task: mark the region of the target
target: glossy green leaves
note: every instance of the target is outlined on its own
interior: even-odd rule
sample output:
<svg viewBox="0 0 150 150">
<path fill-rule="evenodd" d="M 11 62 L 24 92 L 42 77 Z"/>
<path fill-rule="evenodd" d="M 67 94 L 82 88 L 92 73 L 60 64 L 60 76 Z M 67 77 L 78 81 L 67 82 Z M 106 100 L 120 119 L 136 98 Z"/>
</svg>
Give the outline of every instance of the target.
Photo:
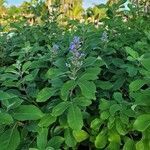
<svg viewBox="0 0 150 150">
<path fill-rule="evenodd" d="M 100 132 L 96 137 L 95 142 L 95 147 L 101 149 L 102 149 L 106 146 L 107 142 L 107 138 L 106 131 L 104 131 Z"/>
<path fill-rule="evenodd" d="M 45 114 L 47 115 L 43 116 L 38 124 L 38 126 L 43 127 L 48 127 L 56 121 L 56 117 L 55 117 L 50 114 Z"/>
<path fill-rule="evenodd" d="M 66 101 L 68 99 L 69 93 L 70 95 L 72 91 L 76 85 L 75 81 L 74 80 L 70 80 L 65 83 L 64 84 L 61 89 L 61 95 L 62 99 Z"/>
<path fill-rule="evenodd" d="M 14 118 L 20 121 L 31 120 L 36 120 L 41 119 L 44 115 L 41 110 L 37 107 L 33 105 L 22 105 L 20 106 L 16 109 L 14 110 L 13 115 Z"/>
<path fill-rule="evenodd" d="M 0 101 L 11 99 L 17 97 L 16 95 L 11 93 L 5 92 L 0 90 Z"/>
<path fill-rule="evenodd" d="M 75 105 L 71 104 L 68 110 L 67 119 L 69 126 L 74 130 L 80 130 L 82 128 L 83 124 L 83 120 L 82 113 L 79 107 Z"/>
<path fill-rule="evenodd" d="M 144 114 L 142 115 L 141 115 L 135 120 L 134 125 L 134 129 L 135 129 L 142 132 L 143 131 L 145 131 L 150 125 L 150 114 Z"/>
<path fill-rule="evenodd" d="M 20 136 L 19 132 L 16 128 L 16 127 L 11 128 L 13 129 L 9 129 L 5 131 L 5 132 L 0 135 L 0 149 L 3 150 L 10 150 L 8 149 L 12 150 L 16 150 L 20 142 Z"/>
<path fill-rule="evenodd" d="M 96 80 L 98 77 L 99 72 L 100 74 L 101 69 L 96 67 L 92 67 L 94 68 L 90 68 L 86 69 L 86 70 L 80 78 L 80 80 Z"/>
<path fill-rule="evenodd" d="M 48 128 L 41 128 L 38 134 L 37 139 L 37 147 L 41 150 L 46 148 L 47 144 Z"/>
<path fill-rule="evenodd" d="M 79 81 L 79 83 L 78 84 L 81 89 L 82 95 L 88 99 L 95 99 L 96 88 L 95 84 L 91 81 L 90 81 L 82 80 L 84 81 Z"/>
<path fill-rule="evenodd" d="M 13 119 L 11 115 L 7 113 L 4 113 L 0 112 L 0 125 L 4 125 L 2 124 L 7 125 L 12 124 L 14 120 Z"/>
<path fill-rule="evenodd" d="M 55 90 L 51 88 L 46 87 L 40 91 L 37 96 L 37 100 L 35 101 L 39 102 L 43 102 L 47 101 L 50 97 L 54 95 L 55 91 Z"/>
<path fill-rule="evenodd" d="M 139 56 L 138 52 L 134 50 L 130 47 L 126 47 L 126 51 L 128 55 L 129 54 L 132 58 L 137 59 Z"/>
<path fill-rule="evenodd" d="M 75 131 L 74 129 L 73 133 L 73 137 L 74 136 L 77 142 L 81 142 L 85 140 L 89 137 L 88 133 L 83 130 Z"/>
<path fill-rule="evenodd" d="M 94 150 L 98 149 L 105 150 L 150 150 L 150 53 L 149 49 L 150 45 L 149 16 L 144 12 L 143 6 L 139 4 L 140 12 L 136 5 L 128 4 L 128 10 L 123 8 L 126 4 L 127 0 L 118 0 L 118 3 L 111 2 L 106 5 L 98 5 L 84 11 L 84 15 L 78 17 L 78 6 L 72 1 L 69 3 L 73 3 L 73 9 L 66 10 L 63 14 L 59 10 L 65 4 L 56 3 L 52 4 L 52 11 L 48 12 L 45 1 L 37 1 L 29 3 L 28 7 L 33 4 L 36 11 L 23 9 L 24 12 L 32 14 L 35 22 L 30 26 L 22 16 L 22 12 L 16 8 L 10 7 L 9 9 L 17 9 L 17 13 L 21 13 L 15 20 L 5 26 L 1 25 L 0 30 L 0 150 L 63 150 L 90 149 Z M 75 17 L 84 19 L 82 23 Z M 63 17 L 64 13 L 68 11 L 67 16 Z M 8 15 L 5 19 L 12 19 Z M 72 19 L 67 19 L 70 14 Z M 22 20 L 18 22 L 18 17 Z M 0 23 L 2 18 L 0 16 Z M 81 0 L 76 3 L 83 1 Z"/>
<path fill-rule="evenodd" d="M 68 108 L 70 103 L 68 102 L 62 102 L 60 103 L 53 108 L 52 112 L 53 116 L 58 116 L 62 115 L 67 108 Z"/>
<path fill-rule="evenodd" d="M 138 79 L 132 82 L 131 83 L 129 86 L 130 90 L 132 91 L 136 91 L 140 90 L 140 89 L 143 85 L 147 83 L 145 80 Z"/>
</svg>

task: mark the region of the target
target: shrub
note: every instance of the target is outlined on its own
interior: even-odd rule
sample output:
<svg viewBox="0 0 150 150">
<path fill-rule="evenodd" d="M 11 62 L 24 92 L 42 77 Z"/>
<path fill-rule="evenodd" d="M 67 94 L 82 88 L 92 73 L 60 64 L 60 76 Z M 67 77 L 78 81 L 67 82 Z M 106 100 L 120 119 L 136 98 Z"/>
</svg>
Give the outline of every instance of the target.
<svg viewBox="0 0 150 150">
<path fill-rule="evenodd" d="M 124 15 L 118 15 L 116 11 L 108 10 L 109 17 L 103 20 L 103 25 L 97 28 L 94 25 L 75 22 L 70 22 L 71 31 L 59 26 L 55 23 L 48 22 L 41 26 L 25 26 L 22 28 L 16 26 L 12 38 L 8 34 L 1 36 L 1 50 L 4 55 L 1 55 L 2 59 L 0 71 L 0 100 L 1 104 L 0 113 L 0 150 L 30 149 L 41 150 L 52 149 L 56 150 L 63 149 L 81 149 L 85 148 L 90 149 L 127 150 L 131 149 L 142 150 L 150 149 L 150 105 L 149 101 L 150 95 L 150 53 L 149 49 L 150 37 L 149 22 L 148 17 L 142 16 L 134 16 L 133 11 L 128 17 L 128 22 L 123 20 Z"/>
</svg>

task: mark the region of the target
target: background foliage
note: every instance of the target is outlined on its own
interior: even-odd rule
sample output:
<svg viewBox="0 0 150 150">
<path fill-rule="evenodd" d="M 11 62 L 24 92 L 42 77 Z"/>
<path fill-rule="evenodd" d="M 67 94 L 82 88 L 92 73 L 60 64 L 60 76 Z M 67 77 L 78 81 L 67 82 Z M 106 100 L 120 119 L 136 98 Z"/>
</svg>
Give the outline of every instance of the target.
<svg viewBox="0 0 150 150">
<path fill-rule="evenodd" d="M 39 150 L 80 149 L 88 149 L 93 150 L 97 149 L 116 150 L 134 150 L 150 150 L 150 52 L 149 48 L 150 44 L 150 23 L 149 14 L 146 15 L 129 3 L 129 10 L 124 10 L 120 9 L 125 0 L 112 5 L 105 5 L 106 17 L 99 20 L 101 24 L 96 26 L 85 19 L 85 22 L 81 23 L 75 19 L 67 20 L 67 24 L 63 25 L 59 22 L 59 11 L 56 9 L 50 13 L 51 17 L 46 14 L 40 15 L 43 20 L 42 24 L 29 25 L 23 21 L 10 24 L 11 30 L 0 36 L 0 128 L 0 150 Z M 54 5 L 55 8 L 59 8 L 59 5 Z"/>
</svg>

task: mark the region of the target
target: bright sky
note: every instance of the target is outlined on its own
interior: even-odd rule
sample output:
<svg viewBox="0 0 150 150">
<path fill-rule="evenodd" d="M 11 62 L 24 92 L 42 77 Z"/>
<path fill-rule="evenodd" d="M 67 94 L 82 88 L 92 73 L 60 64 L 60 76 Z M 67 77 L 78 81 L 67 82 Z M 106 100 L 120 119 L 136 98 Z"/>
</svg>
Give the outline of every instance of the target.
<svg viewBox="0 0 150 150">
<path fill-rule="evenodd" d="M 92 4 L 98 4 L 106 2 L 106 0 L 84 0 L 83 4 L 85 8 L 92 6 Z M 24 1 L 26 0 L 7 0 L 8 5 L 19 5 Z M 27 0 L 25 1 L 30 1 L 28 0 Z"/>
<path fill-rule="evenodd" d="M 83 0 L 83 4 L 85 8 L 87 8 L 93 5 L 93 4 L 97 4 L 104 3 L 108 0 Z"/>
</svg>

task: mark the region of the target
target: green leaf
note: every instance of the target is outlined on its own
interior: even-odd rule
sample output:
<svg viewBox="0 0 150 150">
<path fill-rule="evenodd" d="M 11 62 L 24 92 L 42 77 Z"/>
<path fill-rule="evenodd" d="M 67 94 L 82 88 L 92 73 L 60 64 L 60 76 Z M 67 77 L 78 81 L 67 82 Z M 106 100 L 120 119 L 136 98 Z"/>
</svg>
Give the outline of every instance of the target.
<svg viewBox="0 0 150 150">
<path fill-rule="evenodd" d="M 63 114 L 66 109 L 68 109 L 68 108 L 70 104 L 69 102 L 62 102 L 60 103 L 53 108 L 52 113 L 53 116 L 59 116 Z"/>
<path fill-rule="evenodd" d="M 13 119 L 10 114 L 6 113 L 0 112 L 0 125 L 4 125 L 2 124 L 7 125 L 9 125 L 13 123 Z"/>
<path fill-rule="evenodd" d="M 114 116 L 116 112 L 122 110 L 122 109 L 121 105 L 117 104 L 113 104 L 112 106 L 111 104 L 109 111 L 112 116 Z"/>
<path fill-rule="evenodd" d="M 31 67 L 32 62 L 30 61 L 28 61 L 24 63 L 22 67 L 22 71 L 25 72 L 28 68 L 29 70 L 30 65 Z"/>
<path fill-rule="evenodd" d="M 106 146 L 107 142 L 107 136 L 106 132 L 102 131 L 96 136 L 95 145 L 95 147 L 99 149 L 102 149 Z"/>
<path fill-rule="evenodd" d="M 101 111 L 100 118 L 103 120 L 105 120 L 109 118 L 110 114 L 108 111 L 103 111 L 102 113 Z"/>
<path fill-rule="evenodd" d="M 108 90 L 112 88 L 113 86 L 113 84 L 111 82 L 107 81 L 102 81 L 98 80 L 96 83 L 97 87 L 98 87 L 104 90 Z"/>
<path fill-rule="evenodd" d="M 100 74 L 101 69 L 97 67 L 93 67 L 95 68 L 90 68 L 86 69 L 85 73 L 81 76 L 79 80 L 82 80 L 80 81 L 85 80 L 96 80 L 98 77 L 99 72 Z"/>
<path fill-rule="evenodd" d="M 66 101 L 68 99 L 69 93 L 72 89 L 73 90 L 74 87 L 75 89 L 76 84 L 74 80 L 70 80 L 65 83 L 64 84 L 62 88 L 61 89 L 61 95 L 62 99 Z"/>
<path fill-rule="evenodd" d="M 138 72 L 138 68 L 135 66 L 130 64 L 126 64 L 121 66 L 126 69 L 126 72 L 128 72 L 129 76 L 132 77 L 136 76 Z"/>
<path fill-rule="evenodd" d="M 23 80 L 29 82 L 35 81 L 34 80 L 37 75 L 39 71 L 39 69 L 36 69 L 31 72 L 29 73 L 31 74 L 26 75 Z"/>
<path fill-rule="evenodd" d="M 0 102 L 2 100 L 6 100 L 11 99 L 17 97 L 17 96 L 11 93 L 8 93 L 0 90 Z"/>
<path fill-rule="evenodd" d="M 120 144 L 119 144 L 115 142 L 110 142 L 110 143 L 107 148 L 109 150 L 120 150 Z"/>
<path fill-rule="evenodd" d="M 132 93 L 131 97 L 134 98 L 135 102 L 135 105 L 148 106 L 150 106 L 150 100 L 149 102 L 150 97 L 150 94 L 143 93 L 145 91 L 140 92 Z M 147 91 L 150 93 L 150 89 Z"/>
<path fill-rule="evenodd" d="M 59 78 L 55 78 L 51 80 L 52 87 L 60 89 L 63 85 L 63 81 Z"/>
<path fill-rule="evenodd" d="M 45 76 L 46 76 L 46 78 L 50 79 L 58 77 L 64 74 L 64 72 L 61 72 L 63 71 L 55 68 L 50 68 L 47 72 Z"/>
<path fill-rule="evenodd" d="M 146 81 L 144 80 L 138 79 L 130 83 L 129 87 L 130 91 L 138 91 L 145 83 L 146 85 Z"/>
<path fill-rule="evenodd" d="M 145 150 L 144 142 L 141 140 L 137 142 L 136 145 L 136 150 Z"/>
<path fill-rule="evenodd" d="M 119 58 L 113 58 L 112 60 L 112 64 L 116 65 L 115 66 L 120 68 L 121 67 L 124 65 L 124 60 Z"/>
<path fill-rule="evenodd" d="M 57 58 L 57 59 L 54 63 L 54 65 L 58 67 L 58 68 L 64 72 L 65 71 L 67 71 L 67 68 L 65 64 L 66 63 L 65 58 L 61 58 L 63 57 L 59 58 Z"/>
<path fill-rule="evenodd" d="M 21 121 L 30 120 L 36 120 L 41 119 L 44 115 L 41 110 L 37 107 L 33 105 L 22 105 L 20 106 L 14 110 L 13 115 L 14 118 Z"/>
<path fill-rule="evenodd" d="M 135 117 L 136 114 L 135 111 L 134 111 L 130 108 L 128 109 L 127 109 L 124 111 L 123 112 L 126 116 L 131 117 Z"/>
<path fill-rule="evenodd" d="M 42 119 L 41 117 L 40 123 L 39 121 L 38 126 L 43 127 L 47 127 L 54 123 L 56 121 L 56 117 L 55 117 L 50 114 L 46 114 Z"/>
<path fill-rule="evenodd" d="M 121 77 L 117 77 L 119 78 L 114 82 L 113 86 L 113 90 L 117 90 L 121 88 L 123 85 L 125 81 L 125 77 L 123 76 L 119 76 Z"/>
<path fill-rule="evenodd" d="M 92 66 L 94 65 L 97 60 L 97 58 L 93 57 L 89 57 L 87 58 L 86 59 L 84 65 L 85 67 Z"/>
<path fill-rule="evenodd" d="M 106 100 L 102 98 L 100 101 L 99 105 L 99 109 L 102 111 L 106 110 L 110 108 L 110 101 Z"/>
<path fill-rule="evenodd" d="M 64 135 L 65 143 L 66 143 L 68 147 L 75 147 L 76 143 L 77 143 L 75 139 L 72 134 L 72 133 L 69 129 L 65 129 Z"/>
<path fill-rule="evenodd" d="M 70 105 L 67 116 L 67 120 L 70 127 L 74 130 L 81 130 L 82 126 L 83 126 L 83 122 L 82 113 L 79 107 L 74 104 L 73 104 L 71 105 Z"/>
<path fill-rule="evenodd" d="M 123 100 L 122 93 L 118 92 L 115 92 L 113 95 L 114 99 L 118 102 L 120 103 L 124 101 Z"/>
<path fill-rule="evenodd" d="M 150 58 L 146 58 L 141 60 L 141 64 L 149 71 L 150 71 Z"/>
<path fill-rule="evenodd" d="M 37 139 L 37 145 L 38 149 L 43 150 L 46 148 L 47 143 L 48 129 L 49 128 L 41 128 L 41 129 L 38 134 Z"/>
<path fill-rule="evenodd" d="M 150 40 L 150 31 L 149 30 L 145 30 L 144 32 L 148 39 Z"/>
<path fill-rule="evenodd" d="M 121 141 L 120 135 L 113 129 L 111 130 L 110 130 L 108 135 L 109 135 L 108 139 L 110 142 L 114 142 L 119 144 Z"/>
<path fill-rule="evenodd" d="M 48 99 L 54 95 L 55 91 L 55 90 L 51 88 L 46 87 L 43 89 L 38 93 L 36 101 L 39 102 L 44 102 L 48 100 Z"/>
<path fill-rule="evenodd" d="M 19 133 L 17 129 L 13 127 L 13 128 L 7 130 L 2 134 L 0 136 L 0 149 L 3 150 L 16 150 L 20 142 L 20 137 Z"/>
<path fill-rule="evenodd" d="M 55 136 L 51 138 L 48 142 L 47 146 L 53 147 L 55 149 L 59 149 L 63 143 L 64 142 L 64 138 L 60 136 Z"/>
<path fill-rule="evenodd" d="M 88 106 L 92 104 L 92 101 L 84 97 L 77 97 L 73 99 L 74 103 L 78 105 L 79 106 L 83 106 L 84 107 Z"/>
<path fill-rule="evenodd" d="M 125 126 L 121 121 L 120 119 L 116 119 L 116 129 L 119 134 L 125 136 L 127 133 L 126 129 L 125 131 Z"/>
<path fill-rule="evenodd" d="M 8 93 L 1 91 L 0 92 L 0 100 L 3 100 L 10 99 L 10 95 Z"/>
<path fill-rule="evenodd" d="M 95 95 L 96 91 L 96 87 L 94 83 L 89 81 L 83 80 L 85 81 L 79 81 L 79 83 L 78 84 L 81 89 L 83 96 L 84 96 L 88 99 L 94 99 L 95 100 L 96 99 Z"/>
<path fill-rule="evenodd" d="M 123 147 L 123 150 L 135 150 L 135 142 L 129 138 L 128 138 Z"/>
<path fill-rule="evenodd" d="M 17 75 L 18 75 L 18 71 L 16 71 L 16 67 L 14 66 L 10 66 L 6 68 L 5 73 L 11 73 Z"/>
<path fill-rule="evenodd" d="M 121 122 L 124 124 L 128 125 L 129 123 L 129 117 L 124 114 L 121 113 L 119 119 L 120 117 Z"/>
<path fill-rule="evenodd" d="M 76 141 L 80 143 L 81 142 L 87 139 L 89 136 L 87 132 L 83 130 L 78 130 L 80 131 L 73 131 L 73 136 L 75 137 Z"/>
<path fill-rule="evenodd" d="M 142 132 L 146 130 L 150 125 L 150 114 L 142 114 L 144 115 L 140 115 L 135 121 L 133 125 L 135 130 L 141 131 Z"/>
<path fill-rule="evenodd" d="M 96 131 L 99 130 L 100 127 L 103 121 L 101 119 L 97 118 L 93 119 L 95 120 L 92 120 L 90 127 L 94 130 Z"/>
<path fill-rule="evenodd" d="M 131 55 L 134 59 L 135 59 L 139 58 L 139 54 L 131 48 L 130 47 L 126 47 L 126 50 L 127 54 Z"/>
<path fill-rule="evenodd" d="M 18 97 L 15 97 L 7 100 L 3 100 L 2 103 L 2 104 L 7 107 L 7 110 L 13 109 L 18 107 L 19 106 L 20 106 L 23 101 L 23 100 Z"/>
<path fill-rule="evenodd" d="M 114 125 L 116 117 L 115 117 L 111 115 L 108 119 L 108 121 L 107 125 L 108 129 L 112 129 L 112 128 Z"/>
</svg>

